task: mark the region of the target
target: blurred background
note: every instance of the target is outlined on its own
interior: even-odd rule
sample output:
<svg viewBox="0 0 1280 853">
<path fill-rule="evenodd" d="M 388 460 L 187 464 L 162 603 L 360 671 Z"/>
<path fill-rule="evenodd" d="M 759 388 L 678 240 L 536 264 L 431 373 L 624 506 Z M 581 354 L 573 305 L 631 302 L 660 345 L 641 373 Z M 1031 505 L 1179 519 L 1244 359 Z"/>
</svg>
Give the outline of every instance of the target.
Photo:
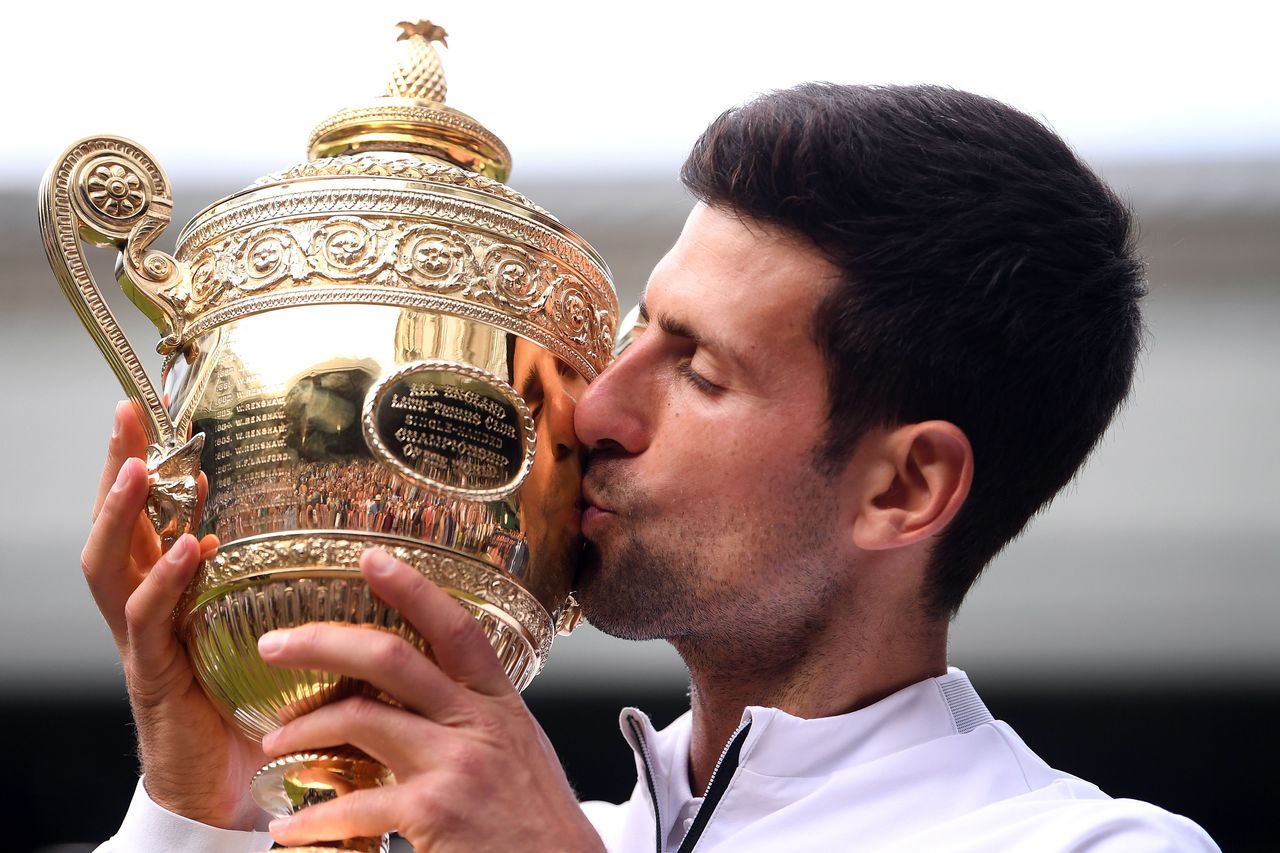
<svg viewBox="0 0 1280 853">
<path fill-rule="evenodd" d="M 0 715 L 11 769 L 0 782 L 11 850 L 78 850 L 115 832 L 136 774 L 129 717 L 113 645 L 76 568 L 119 388 L 51 277 L 36 228 L 36 190 L 43 170 L 76 138 L 105 131 L 142 142 L 169 172 L 180 221 L 261 175 L 302 160 L 309 128 L 339 108 L 380 92 L 396 21 L 429 17 L 449 29 L 449 100 L 505 139 L 516 159 L 511 182 L 593 243 L 613 267 L 624 308 L 635 302 L 654 262 L 673 241 L 691 204 L 676 178 L 686 148 L 715 113 L 758 92 L 810 79 L 873 83 L 937 82 L 996 97 L 1037 116 L 1060 132 L 1136 207 L 1150 269 L 1149 338 L 1133 399 L 1076 483 L 991 567 L 961 612 L 953 633 L 952 663 L 967 670 L 991 707 L 1051 763 L 1097 783 L 1112 795 L 1146 799 L 1201 822 L 1227 850 L 1274 850 L 1275 836 L 1263 819 L 1277 799 L 1275 721 L 1280 714 L 1280 550 L 1275 543 L 1280 457 L 1274 446 L 1280 400 L 1280 102 L 1276 81 L 1274 4 L 1221 2 L 1192 11 L 1160 3 L 689 4 L 386 2 L 277 4 L 230 1 L 215 5 L 20 3 L 7 12 L 0 72 L 7 82 L 5 155 L 0 162 L 0 359 L 5 365 L 0 506 Z M 631 758 L 615 727 L 618 707 L 638 704 L 663 724 L 683 710 L 687 683 L 680 661 L 662 644 L 621 643 L 587 628 L 557 645 L 551 664 L 527 693 L 584 797 L 622 799 L 635 781 Z M 157 333 L 116 291 L 114 304 L 139 353 L 151 353 Z M 111 285 L 111 256 L 93 252 L 99 283 Z M 157 244 L 170 250 L 178 225 Z"/>
</svg>

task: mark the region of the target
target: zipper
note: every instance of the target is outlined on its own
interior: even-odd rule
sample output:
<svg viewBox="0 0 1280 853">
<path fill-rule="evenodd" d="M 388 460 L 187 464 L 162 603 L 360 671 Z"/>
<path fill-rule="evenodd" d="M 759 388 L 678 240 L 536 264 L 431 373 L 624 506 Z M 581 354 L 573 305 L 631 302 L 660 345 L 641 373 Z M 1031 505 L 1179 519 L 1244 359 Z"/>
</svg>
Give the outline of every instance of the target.
<svg viewBox="0 0 1280 853">
<path fill-rule="evenodd" d="M 739 756 L 750 727 L 750 721 L 744 721 L 733 734 L 721 754 L 716 764 L 703 797 L 703 801 L 688 832 L 682 840 L 677 853 L 692 853 L 698 843 L 718 804 L 726 790 L 738 766 Z M 659 821 L 658 838 L 658 853 L 663 853 L 661 826 Z M 652 793 L 652 781 L 649 787 Z"/>
<path fill-rule="evenodd" d="M 656 847 L 657 853 L 664 853 L 663 834 L 663 824 L 653 776 L 652 766 L 646 739 L 633 717 L 628 715 L 626 720 L 638 744 L 647 784 L 654 810 L 655 818 Z"/>
</svg>

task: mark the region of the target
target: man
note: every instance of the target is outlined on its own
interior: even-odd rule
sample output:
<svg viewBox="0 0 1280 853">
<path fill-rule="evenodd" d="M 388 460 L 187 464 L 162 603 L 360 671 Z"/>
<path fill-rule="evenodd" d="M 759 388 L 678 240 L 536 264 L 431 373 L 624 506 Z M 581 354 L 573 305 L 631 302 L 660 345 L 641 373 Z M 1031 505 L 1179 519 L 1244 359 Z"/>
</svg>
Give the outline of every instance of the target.
<svg viewBox="0 0 1280 853">
<path fill-rule="evenodd" d="M 399 784 L 311 807 L 270 830 L 285 845 L 396 829 L 420 850 L 1216 850 L 1195 824 L 1144 803 L 1111 799 L 1090 784 L 1048 767 L 988 712 L 962 672 L 946 668 L 947 625 L 979 571 L 1076 472 L 1127 393 L 1140 344 L 1142 279 L 1126 209 L 1057 137 L 1030 118 L 988 99 L 940 88 L 809 85 L 764 97 L 716 119 L 692 150 L 682 177 L 700 202 L 647 286 L 641 332 L 578 402 L 576 433 L 590 450 L 582 527 L 590 549 L 578 588 L 588 618 L 619 637 L 669 639 L 691 670 L 691 712 L 660 734 L 637 712 L 623 712 L 623 732 L 636 751 L 639 782 L 630 803 L 577 805 L 554 755 L 467 615 L 414 571 L 372 551 L 361 562 L 372 588 L 420 629 L 436 653 L 433 663 L 396 638 L 320 624 L 268 635 L 259 647 L 268 663 L 338 670 L 369 681 L 398 700 L 400 708 L 354 698 L 293 720 L 262 743 L 268 756 L 350 742 L 388 765 Z M 255 849 L 243 783 L 263 756 L 220 723 L 195 686 L 167 618 L 202 549 L 188 536 L 163 558 L 140 536 L 130 565 L 129 539 L 144 498 L 139 429 L 121 416 L 107 468 L 108 492 L 85 551 L 85 571 L 120 645 L 139 729 L 144 781 L 113 849 Z"/>
</svg>

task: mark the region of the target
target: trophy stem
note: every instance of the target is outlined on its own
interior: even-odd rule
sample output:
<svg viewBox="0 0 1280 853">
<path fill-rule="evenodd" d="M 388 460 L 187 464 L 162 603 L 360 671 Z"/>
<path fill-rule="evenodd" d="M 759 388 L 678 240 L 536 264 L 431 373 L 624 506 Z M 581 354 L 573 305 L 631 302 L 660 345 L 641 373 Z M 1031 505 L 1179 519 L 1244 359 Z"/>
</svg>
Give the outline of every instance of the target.
<svg viewBox="0 0 1280 853">
<path fill-rule="evenodd" d="M 296 753 L 273 760 L 258 771 L 251 783 L 251 792 L 254 799 L 264 810 L 276 817 L 287 817 L 311 805 L 328 801 L 356 790 L 368 789 L 395 782 L 388 768 L 358 750 L 346 746 L 323 752 Z M 300 848 L 285 848 L 294 853 L 306 851 L 357 851 L 361 853 L 387 853 L 390 839 L 384 835 L 379 837 L 361 837 L 319 843 Z"/>
</svg>

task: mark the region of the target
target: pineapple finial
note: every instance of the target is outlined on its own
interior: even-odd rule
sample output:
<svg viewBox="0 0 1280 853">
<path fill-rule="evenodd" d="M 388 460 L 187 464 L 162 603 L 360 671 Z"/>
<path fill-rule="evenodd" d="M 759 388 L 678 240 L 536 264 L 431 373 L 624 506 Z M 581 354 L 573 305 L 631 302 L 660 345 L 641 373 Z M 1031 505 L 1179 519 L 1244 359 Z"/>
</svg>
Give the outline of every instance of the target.
<svg viewBox="0 0 1280 853">
<path fill-rule="evenodd" d="M 446 98 L 447 86 L 442 65 L 434 46 L 436 41 L 447 47 L 447 31 L 427 20 L 421 20 L 416 22 L 401 21 L 398 25 L 402 30 L 397 40 L 397 56 L 386 92 L 386 96 L 444 103 Z"/>
</svg>

